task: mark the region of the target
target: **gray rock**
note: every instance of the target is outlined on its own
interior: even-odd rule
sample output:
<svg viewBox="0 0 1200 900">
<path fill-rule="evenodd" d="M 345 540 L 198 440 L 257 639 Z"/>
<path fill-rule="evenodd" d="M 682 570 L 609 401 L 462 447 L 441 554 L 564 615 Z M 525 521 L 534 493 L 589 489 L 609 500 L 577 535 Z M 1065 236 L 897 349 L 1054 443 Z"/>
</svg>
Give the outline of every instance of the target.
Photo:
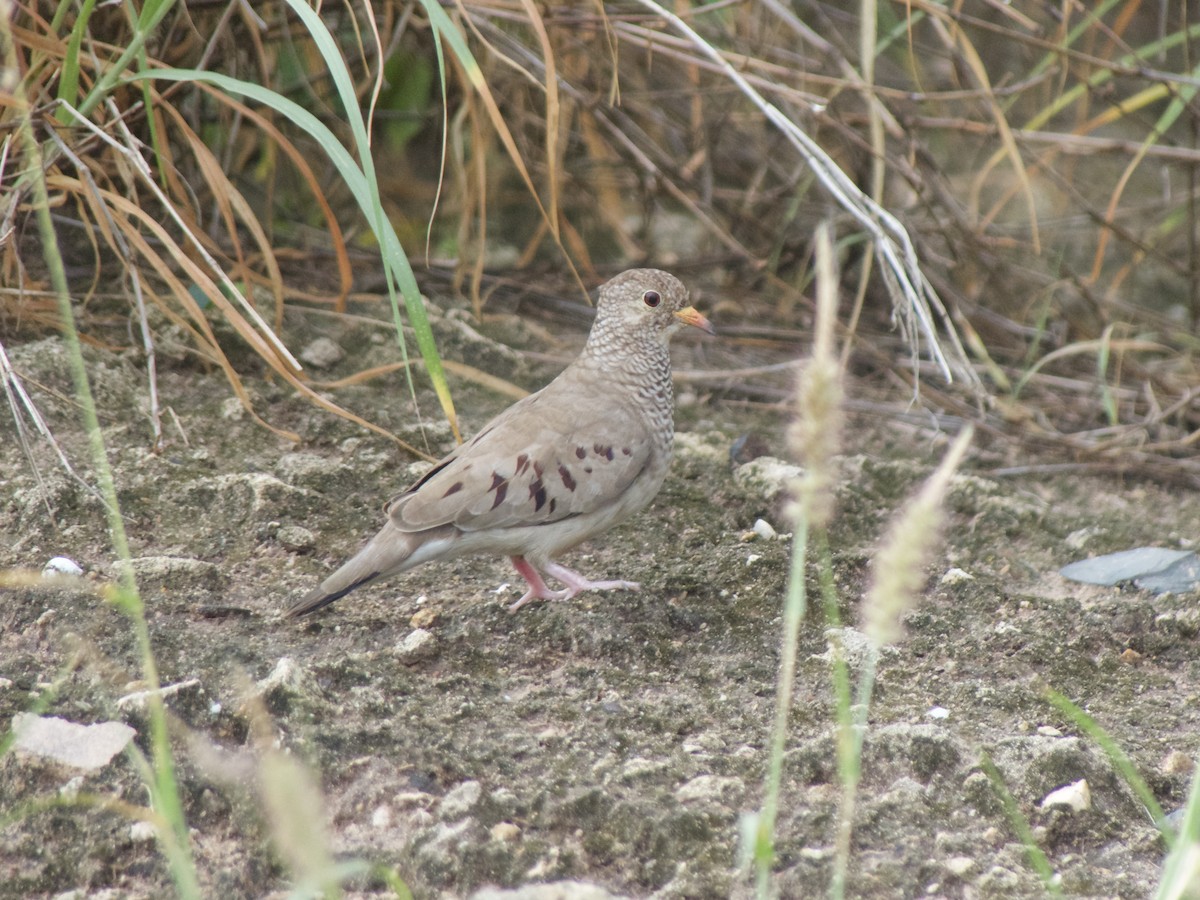
<svg viewBox="0 0 1200 900">
<path fill-rule="evenodd" d="M 338 474 L 343 470 L 344 464 L 337 460 L 324 457 L 313 453 L 297 452 L 286 454 L 279 459 L 275 466 L 275 474 L 289 484 L 297 484 L 309 487 L 319 487 L 329 478 Z"/>
<path fill-rule="evenodd" d="M 400 662 L 405 665 L 413 665 L 436 655 L 438 646 L 437 638 L 433 633 L 423 628 L 416 628 L 397 644 L 393 651 Z"/>
<path fill-rule="evenodd" d="M 744 782 L 738 778 L 707 774 L 697 776 L 682 784 L 675 792 L 676 799 L 683 803 L 718 803 L 732 801 L 744 793 Z"/>
<path fill-rule="evenodd" d="M 1180 592 L 1192 589 L 1200 582 L 1200 558 L 1187 551 L 1150 547 L 1143 547 L 1087 559 L 1072 563 L 1060 569 L 1060 574 L 1069 579 L 1085 583 L 1110 586 L 1136 579 L 1139 587 L 1158 592 L 1173 590 Z M 1149 580 L 1151 584 L 1175 584 L 1181 578 L 1187 580 L 1188 587 L 1151 587 L 1143 582 Z M 1180 563 L 1184 567 L 1177 573 L 1168 572 Z"/>
<path fill-rule="evenodd" d="M 90 771 L 101 769 L 109 763 L 113 757 L 127 746 L 136 733 L 134 729 L 120 722 L 105 722 L 88 725 L 79 724 L 56 717 L 40 717 L 35 714 L 22 712 L 13 716 L 12 727 L 15 736 L 14 749 L 25 754 L 49 759 L 72 767 Z"/>
<path fill-rule="evenodd" d="M 461 783 L 449 791 L 443 798 L 439 806 L 440 817 L 444 820 L 458 819 L 467 815 L 478 803 L 482 795 L 482 786 L 479 781 L 470 780 Z"/>
<path fill-rule="evenodd" d="M 774 457 L 761 456 L 734 469 L 733 475 L 736 483 L 759 494 L 768 500 L 773 500 L 786 492 L 794 481 L 803 475 L 803 468 Z"/>
<path fill-rule="evenodd" d="M 328 337 L 319 337 L 311 342 L 301 350 L 299 356 L 300 360 L 316 369 L 325 369 L 333 367 L 345 357 L 345 352 L 341 346 Z"/>
<path fill-rule="evenodd" d="M 313 532 L 306 528 L 296 525 L 286 525 L 280 527 L 276 532 L 276 538 L 285 549 L 294 552 L 305 552 L 313 550 L 316 545 L 316 538 Z"/>
<path fill-rule="evenodd" d="M 128 562 L 140 590 L 165 590 L 178 591 L 182 588 L 195 588 L 214 592 L 223 590 L 228 584 L 228 576 L 218 565 L 190 557 L 153 556 L 136 558 Z M 114 578 L 119 577 L 125 566 L 121 561 L 110 567 L 110 573 Z"/>
</svg>

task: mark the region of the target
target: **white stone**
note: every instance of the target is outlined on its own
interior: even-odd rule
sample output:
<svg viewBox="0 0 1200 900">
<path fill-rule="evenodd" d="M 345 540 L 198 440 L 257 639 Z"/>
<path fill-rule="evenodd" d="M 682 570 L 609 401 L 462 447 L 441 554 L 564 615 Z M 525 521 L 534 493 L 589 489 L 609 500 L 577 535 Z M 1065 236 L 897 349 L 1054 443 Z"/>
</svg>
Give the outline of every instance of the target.
<svg viewBox="0 0 1200 900">
<path fill-rule="evenodd" d="M 510 842 L 515 840 L 521 835 L 521 830 L 516 824 L 506 821 L 502 821 L 493 826 L 490 833 L 493 839 L 502 842 Z"/>
<path fill-rule="evenodd" d="M 222 419 L 229 421 L 237 421 L 243 419 L 246 413 L 245 407 L 240 399 L 236 397 L 230 397 L 222 402 L 220 410 L 220 415 Z"/>
<path fill-rule="evenodd" d="M 313 367 L 319 369 L 330 368 L 344 358 L 345 352 L 338 344 L 328 337 L 320 337 L 309 343 L 299 354 L 301 360 Z"/>
<path fill-rule="evenodd" d="M 953 567 L 945 572 L 940 579 L 940 584 L 945 585 L 955 585 L 975 580 L 973 576 L 961 568 Z"/>
<path fill-rule="evenodd" d="M 416 628 L 395 646 L 394 652 L 401 663 L 407 665 L 413 665 L 434 655 L 437 648 L 437 639 L 433 633 L 423 628 Z"/>
<path fill-rule="evenodd" d="M 23 712 L 13 716 L 12 727 L 15 736 L 14 749 L 35 756 L 51 759 L 72 767 L 90 771 L 102 768 L 118 753 L 128 745 L 136 733 L 133 728 L 119 722 L 105 722 L 88 725 L 79 724 L 55 717 L 40 717 L 35 714 Z"/>
<path fill-rule="evenodd" d="M 765 540 L 770 540 L 778 538 L 778 534 L 772 525 L 763 519 L 759 518 L 755 522 L 753 526 L 754 533 L 759 537 Z"/>
<path fill-rule="evenodd" d="M 1078 781 L 1059 788 L 1049 793 L 1039 804 L 1043 809 L 1055 806 L 1066 806 L 1077 812 L 1089 809 L 1091 805 L 1090 788 L 1085 778 Z"/>
<path fill-rule="evenodd" d="M 683 803 L 692 802 L 715 802 L 723 800 L 727 795 L 739 793 L 743 782 L 737 778 L 712 775 L 701 775 L 687 781 L 677 789 L 675 793 L 676 799 Z"/>
<path fill-rule="evenodd" d="M 394 816 L 391 807 L 385 803 L 380 805 L 372 812 L 371 821 L 372 826 L 378 829 L 384 829 L 388 827 L 392 824 Z"/>
<path fill-rule="evenodd" d="M 47 580 L 62 577 L 79 577 L 83 575 L 83 569 L 75 562 L 69 558 L 62 556 L 56 556 L 46 563 L 42 571 L 42 577 Z"/>
<path fill-rule="evenodd" d="M 972 858 L 964 856 L 954 856 L 945 860 L 943 864 L 947 872 L 959 878 L 967 876 L 975 867 L 975 862 Z"/>
<path fill-rule="evenodd" d="M 464 817 L 479 801 L 482 794 L 482 785 L 479 781 L 470 780 L 461 783 L 451 790 L 443 797 L 439 806 L 439 813 L 443 819 L 454 819 Z"/>
</svg>

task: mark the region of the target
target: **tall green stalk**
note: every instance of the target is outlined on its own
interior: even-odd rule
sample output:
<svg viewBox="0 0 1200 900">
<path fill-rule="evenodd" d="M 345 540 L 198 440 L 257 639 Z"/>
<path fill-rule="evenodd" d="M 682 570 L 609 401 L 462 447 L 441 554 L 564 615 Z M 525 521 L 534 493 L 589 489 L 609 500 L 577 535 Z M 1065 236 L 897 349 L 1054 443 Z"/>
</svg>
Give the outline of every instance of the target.
<svg viewBox="0 0 1200 900">
<path fill-rule="evenodd" d="M 758 818 L 754 844 L 754 858 L 756 877 L 756 893 L 759 898 L 767 898 L 771 868 L 775 857 L 774 836 L 793 690 L 800 624 L 806 609 L 805 569 L 808 544 L 807 516 L 800 514 L 796 519 L 788 586 L 784 609 L 783 637 L 777 687 L 775 716 L 771 736 L 767 777 L 765 781 L 763 806 Z"/>
<path fill-rule="evenodd" d="M 104 501 L 107 522 L 116 557 L 123 563 L 112 601 L 129 616 L 142 660 L 143 678 L 149 687 L 149 719 L 153 777 L 149 785 L 154 806 L 168 825 L 157 833 L 180 897 L 199 900 L 200 894 L 172 759 L 165 710 L 157 689 L 160 685 L 142 602 L 130 564 L 131 554 L 119 504 L 78 335 L 64 265 L 53 224 L 42 153 L 35 136 L 26 98 L 16 97 L 21 113 L 17 123 L 18 138 L 24 153 L 29 189 L 51 286 L 57 300 L 60 322 L 76 396 L 81 410 L 99 490 Z M 15 52 L 6 17 L 1 16 L 6 68 L 16 72 Z"/>
</svg>

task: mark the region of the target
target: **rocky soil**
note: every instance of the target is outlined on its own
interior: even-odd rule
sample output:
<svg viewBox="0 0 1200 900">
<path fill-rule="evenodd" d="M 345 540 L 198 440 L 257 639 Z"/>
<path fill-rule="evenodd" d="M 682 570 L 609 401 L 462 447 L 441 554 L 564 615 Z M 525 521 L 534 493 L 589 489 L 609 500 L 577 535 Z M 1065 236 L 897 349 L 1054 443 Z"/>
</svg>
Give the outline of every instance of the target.
<svg viewBox="0 0 1200 900">
<path fill-rule="evenodd" d="M 741 816 L 759 808 L 774 697 L 789 540 L 753 531 L 760 518 L 787 535 L 771 463 L 733 464 L 730 445 L 749 432 L 770 456 L 783 456 L 784 411 L 736 401 L 708 382 L 681 386 L 679 451 L 670 479 L 650 510 L 565 560 L 593 576 L 642 581 L 641 593 L 591 595 L 506 613 L 520 581 L 505 560 L 475 559 L 427 566 L 298 622 L 281 622 L 277 612 L 347 556 L 381 524 L 380 504 L 419 470 L 390 442 L 317 410 L 270 381 L 249 379 L 257 412 L 302 436 L 300 445 L 275 436 L 243 411 L 220 376 L 167 347 L 159 367 L 167 447 L 151 453 L 144 369 L 131 359 L 94 348 L 87 353 L 162 683 L 179 686 L 167 699 L 190 843 L 205 897 L 285 896 L 296 870 L 325 857 L 369 862 L 346 882 L 350 896 L 390 896 L 380 867 L 391 868 L 418 897 L 512 896 L 715 898 L 750 894 L 739 853 Z M 1157 882 L 1165 848 L 1146 811 L 1103 751 L 1045 699 L 1046 687 L 1066 694 L 1110 734 L 1168 811 L 1182 804 L 1200 743 L 1200 607 L 1195 596 L 1161 596 L 1068 583 L 1056 571 L 1083 556 L 1143 545 L 1192 546 L 1200 532 L 1200 503 L 1156 484 L 1072 475 L 993 478 L 977 454 L 952 485 L 949 529 L 919 607 L 905 615 L 906 637 L 882 656 L 866 744 L 849 894 L 860 897 L 1042 897 L 1045 892 L 980 760 L 992 759 L 1069 896 L 1144 898 Z M 73 558 L 86 572 L 83 587 L 0 587 L 0 724 L 28 710 L 79 723 L 126 722 L 148 748 L 147 716 L 135 698 L 143 668 L 130 620 L 93 590 L 113 578 L 114 560 L 99 501 L 32 438 L 34 470 L 6 410 L 0 417 L 0 569 L 40 569 L 55 555 Z M 12 749 L 0 761 L 0 898 L 170 896 L 171 876 L 149 830 L 129 812 L 149 802 L 142 771 L 128 753 L 91 772 Z M 785 898 L 822 894 L 828 885 L 838 794 L 826 616 L 818 608 L 804 623 L 780 819 L 775 889 Z M 946 440 L 881 417 L 851 419 L 830 546 L 842 620 L 857 623 L 873 553 L 886 524 L 941 455 Z M 583 331 L 555 339 L 504 318 L 477 329 L 456 313 L 437 318 L 445 354 L 531 389 L 556 371 L 539 353 L 569 359 Z M 93 480 L 59 340 L 7 348 L 84 482 Z M 331 327 L 326 319 L 290 322 L 292 347 L 325 334 L 347 352 L 330 377 L 396 358 L 394 348 L 371 323 Z M 399 375 L 332 395 L 410 440 L 421 441 Z M 269 787 L 283 757 L 304 762 L 321 791 L 277 808 Z M 467 434 L 512 399 L 454 381 Z M 1040 804 L 1053 790 L 1087 780 L 1087 808 Z M 421 395 L 432 453 L 452 445 L 429 397 Z M 682 369 L 702 365 L 699 337 L 676 342 Z M 325 847 L 287 836 L 308 824 L 325 831 Z"/>
</svg>

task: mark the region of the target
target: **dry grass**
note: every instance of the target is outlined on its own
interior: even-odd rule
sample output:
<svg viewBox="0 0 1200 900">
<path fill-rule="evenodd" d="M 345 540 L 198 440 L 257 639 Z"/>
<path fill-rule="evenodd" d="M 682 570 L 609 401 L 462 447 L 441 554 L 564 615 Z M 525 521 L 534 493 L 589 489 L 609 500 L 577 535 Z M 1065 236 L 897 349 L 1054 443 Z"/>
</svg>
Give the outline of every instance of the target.
<svg viewBox="0 0 1200 900">
<path fill-rule="evenodd" d="M 1196 248 L 1195 43 L 1200 26 L 1178 21 L 1178 7 L 1130 3 L 1081 8 L 1032 1 L 955 10 L 926 2 L 879 5 L 871 28 L 839 4 L 726 3 L 674 6 L 670 23 L 652 2 L 550 8 L 498 0 L 442 6 L 433 3 L 327 6 L 323 12 L 370 128 L 384 208 L 410 254 L 432 254 L 483 314 L 495 270 L 488 256 L 511 251 L 518 268 L 576 268 L 587 283 L 609 268 L 643 261 L 682 269 L 737 298 L 719 306 L 729 334 L 752 353 L 772 339 L 738 331 L 742 323 L 770 323 L 790 348 L 808 323 L 809 239 L 832 194 L 847 210 L 838 224 L 844 283 L 856 300 L 842 321 L 853 369 L 886 372 L 942 417 L 977 421 L 1001 473 L 1045 464 L 1132 472 L 1199 485 L 1200 395 L 1194 327 L 1200 316 L 1200 255 Z M 211 323 L 219 316 L 278 376 L 321 403 L 276 333 L 289 303 L 344 308 L 355 278 L 375 270 L 352 194 L 303 131 L 276 110 L 209 84 L 126 80 L 158 66 L 193 67 L 260 84 L 308 109 L 350 148 L 356 146 L 314 37 L 282 10 L 261 21 L 246 6 L 154 5 L 161 18 L 135 47 L 139 26 L 107 6 L 82 23 L 57 6 L 17 3 L 11 21 L 20 79 L 0 108 L 0 317 L 5 337 L 56 327 L 28 214 L 27 160 L 11 137 L 24 108 L 36 123 L 60 232 L 77 260 L 73 285 L 81 310 L 125 311 L 151 364 L 155 329 L 168 322 L 187 334 L 197 357 L 223 371 L 237 396 L 249 398 Z M 869 215 L 852 207 L 788 128 L 808 138 L 910 233 L 934 310 L 903 325 L 927 356 L 949 339 L 946 361 L 927 373 L 888 334 L 896 284 Z M 986 392 L 944 388 L 935 376 L 956 366 L 968 386 L 977 377 Z M 118 332 L 84 316 L 84 339 L 118 341 Z M 956 355 L 953 334 L 961 335 L 971 360 Z M 1036 463 L 1012 455 L 1017 445 L 1036 452 Z M 770 383 L 740 378 L 750 394 Z"/>
</svg>

